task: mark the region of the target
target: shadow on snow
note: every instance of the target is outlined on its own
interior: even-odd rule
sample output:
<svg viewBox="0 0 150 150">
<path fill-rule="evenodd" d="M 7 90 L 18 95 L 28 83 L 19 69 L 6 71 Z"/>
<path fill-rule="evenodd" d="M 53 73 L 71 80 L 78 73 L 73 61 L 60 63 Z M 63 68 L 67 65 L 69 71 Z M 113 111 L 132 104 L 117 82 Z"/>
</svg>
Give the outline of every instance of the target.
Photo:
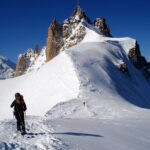
<svg viewBox="0 0 150 150">
<path fill-rule="evenodd" d="M 105 137 L 100 135 L 94 134 L 81 133 L 71 132 L 67 132 L 53 133 L 46 133 L 42 132 L 40 133 L 27 133 L 27 135 L 35 136 L 38 135 L 47 135 L 45 134 L 57 135 L 62 134 L 60 135 L 65 135 L 78 136 L 84 136 L 97 137 Z"/>
</svg>

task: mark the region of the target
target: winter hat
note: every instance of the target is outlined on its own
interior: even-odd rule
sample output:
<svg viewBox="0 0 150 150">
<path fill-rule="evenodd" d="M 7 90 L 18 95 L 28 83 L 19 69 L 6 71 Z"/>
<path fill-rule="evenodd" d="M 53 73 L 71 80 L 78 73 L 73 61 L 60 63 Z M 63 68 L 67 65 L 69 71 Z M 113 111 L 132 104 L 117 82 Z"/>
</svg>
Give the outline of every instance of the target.
<svg viewBox="0 0 150 150">
<path fill-rule="evenodd" d="M 16 93 L 15 96 L 15 98 L 20 97 L 20 93 Z"/>
</svg>

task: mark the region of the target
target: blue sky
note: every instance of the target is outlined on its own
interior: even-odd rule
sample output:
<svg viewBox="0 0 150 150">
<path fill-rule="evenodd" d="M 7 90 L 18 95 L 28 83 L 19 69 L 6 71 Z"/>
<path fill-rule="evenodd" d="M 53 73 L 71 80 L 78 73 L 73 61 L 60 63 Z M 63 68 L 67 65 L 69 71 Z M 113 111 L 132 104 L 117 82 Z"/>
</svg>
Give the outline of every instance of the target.
<svg viewBox="0 0 150 150">
<path fill-rule="evenodd" d="M 77 3 L 77 0 L 0 0 L 0 54 L 16 62 L 18 54 L 23 53 L 29 48 L 34 48 L 36 42 L 39 46 L 41 48 L 46 45 L 47 32 L 49 26 L 54 17 L 56 17 L 58 22 L 61 22 L 65 19 L 71 16 L 73 11 L 76 7 Z M 93 22 L 96 17 L 101 16 L 105 18 L 110 28 L 112 35 L 116 37 L 131 37 L 136 39 L 140 45 L 142 55 L 146 57 L 150 62 L 150 42 L 149 38 L 150 34 L 150 4 L 149 0 L 95 0 L 80 0 L 80 5 L 87 15 Z"/>
</svg>

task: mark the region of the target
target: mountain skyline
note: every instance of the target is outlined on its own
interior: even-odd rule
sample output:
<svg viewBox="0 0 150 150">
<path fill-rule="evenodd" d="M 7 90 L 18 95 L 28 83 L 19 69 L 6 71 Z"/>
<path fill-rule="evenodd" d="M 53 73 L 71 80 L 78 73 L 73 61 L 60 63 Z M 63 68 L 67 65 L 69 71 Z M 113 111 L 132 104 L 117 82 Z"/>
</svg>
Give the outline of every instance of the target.
<svg viewBox="0 0 150 150">
<path fill-rule="evenodd" d="M 1 1 L 0 10 L 0 17 L 3 18 L 0 27 L 0 55 L 7 57 L 15 62 L 17 61 L 17 57 L 20 53 L 24 53 L 28 48 L 34 48 L 36 42 L 39 46 L 41 48 L 46 45 L 47 31 L 48 27 L 55 16 L 57 18 L 58 22 L 62 22 L 66 18 L 71 16 L 73 11 L 77 5 L 77 1 L 71 1 L 67 0 L 63 2 L 59 0 L 55 1 L 46 1 L 48 0 L 42 1 L 41 0 L 35 1 L 36 0 L 30 1 L 24 1 L 19 2 L 18 0 L 11 1 L 7 0 L 5 1 Z M 142 55 L 146 57 L 148 61 L 150 61 L 150 57 L 148 36 L 150 32 L 149 27 L 150 23 L 147 19 L 150 15 L 148 8 L 148 2 L 144 1 L 139 1 L 135 3 L 128 1 L 124 2 L 120 2 L 117 0 L 112 2 L 112 1 L 107 2 L 94 0 L 94 1 L 86 3 L 85 0 L 80 0 L 79 2 L 81 7 L 92 21 L 93 22 L 95 18 L 101 16 L 105 18 L 107 22 L 110 27 L 110 31 L 113 36 L 118 37 L 131 37 L 137 39 L 141 49 Z M 137 7 L 132 7 L 135 5 Z M 138 10 L 142 10 L 139 12 Z"/>
</svg>

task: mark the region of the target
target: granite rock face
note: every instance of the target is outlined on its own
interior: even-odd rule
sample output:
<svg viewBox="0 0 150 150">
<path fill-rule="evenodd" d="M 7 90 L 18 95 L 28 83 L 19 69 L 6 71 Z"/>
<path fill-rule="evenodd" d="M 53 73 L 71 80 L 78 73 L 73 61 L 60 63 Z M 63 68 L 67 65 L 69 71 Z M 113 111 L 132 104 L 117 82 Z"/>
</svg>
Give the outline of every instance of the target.
<svg viewBox="0 0 150 150">
<path fill-rule="evenodd" d="M 85 21 L 91 24 L 91 22 L 89 18 L 88 18 L 84 12 L 80 7 L 79 4 L 77 7 L 70 18 L 66 19 L 62 24 L 58 24 L 56 20 L 56 18 L 53 20 L 48 30 L 47 46 L 46 51 L 46 60 L 47 62 L 51 60 L 53 58 L 62 50 L 68 49 L 68 48 L 73 46 L 82 41 L 85 35 L 85 27 L 81 25 L 77 28 L 79 24 L 83 21 Z M 73 33 L 74 30 L 76 30 L 74 34 Z"/>
<path fill-rule="evenodd" d="M 95 28 L 100 29 L 98 30 L 106 36 L 109 37 L 111 37 L 109 26 L 107 25 L 105 19 L 101 17 L 97 17 L 99 18 L 96 18 L 95 22 L 94 20 Z"/>
<path fill-rule="evenodd" d="M 18 56 L 16 69 L 14 77 L 15 75 L 15 77 L 18 76 L 23 75 L 29 68 L 34 62 L 38 57 L 40 53 L 38 47 L 37 43 L 35 46 L 35 50 L 29 49 L 23 54 L 21 54 Z"/>
<path fill-rule="evenodd" d="M 62 46 L 63 45 L 63 41 L 61 39 L 61 26 L 57 23 L 56 18 L 52 21 L 52 22 L 48 29 L 48 36 L 47 40 L 46 55 L 46 60 L 47 62 L 57 55 L 59 51 L 59 50 Z"/>
<path fill-rule="evenodd" d="M 137 69 L 141 70 L 147 81 L 148 80 L 150 79 L 150 63 L 147 62 L 145 58 L 146 57 L 141 56 L 139 45 L 136 41 L 135 47 L 131 48 L 129 51 L 128 56 L 131 61 Z"/>
<path fill-rule="evenodd" d="M 35 45 L 34 54 L 39 54 L 39 49 L 38 44 Z"/>
<path fill-rule="evenodd" d="M 76 19 L 76 21 L 81 21 L 83 19 L 90 24 L 91 24 L 91 20 L 86 16 L 85 12 L 81 9 L 80 5 L 77 5 L 77 7 L 74 12 L 73 11 L 72 17 Z"/>
<path fill-rule="evenodd" d="M 26 68 L 26 62 L 23 55 L 20 54 L 18 57 L 17 61 L 16 72 L 15 73 L 15 77 L 18 76 L 22 75 L 24 72 Z"/>
<path fill-rule="evenodd" d="M 122 63 L 117 66 L 117 67 L 121 72 L 125 74 L 129 77 L 130 77 L 130 75 L 127 65 L 123 60 Z"/>
</svg>

